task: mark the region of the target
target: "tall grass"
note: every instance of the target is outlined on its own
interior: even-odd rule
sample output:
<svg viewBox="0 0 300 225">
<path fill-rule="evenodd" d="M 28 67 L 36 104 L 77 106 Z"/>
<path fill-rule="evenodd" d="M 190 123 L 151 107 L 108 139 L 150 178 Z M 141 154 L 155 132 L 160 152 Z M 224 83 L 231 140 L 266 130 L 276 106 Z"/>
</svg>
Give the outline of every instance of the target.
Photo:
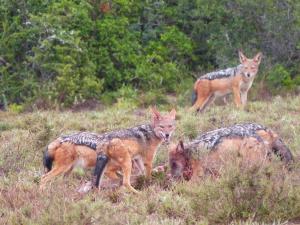
<svg viewBox="0 0 300 225">
<path fill-rule="evenodd" d="M 186 108 L 177 108 L 178 112 L 177 129 L 173 138 L 174 143 L 181 139 L 188 140 L 205 131 L 239 122 L 251 121 L 266 125 L 278 132 L 291 149 L 295 157 L 291 172 L 287 172 L 277 160 L 271 165 L 261 169 L 238 168 L 233 164 L 225 170 L 221 178 L 214 180 L 209 177 L 194 183 L 189 182 L 166 183 L 163 176 L 155 176 L 152 182 L 140 184 L 141 193 L 137 195 L 130 194 L 122 189 L 99 191 L 94 191 L 85 195 L 81 195 L 76 192 L 81 183 L 90 178 L 91 171 L 75 171 L 68 177 L 55 179 L 46 191 L 40 192 L 38 188 L 40 177 L 43 173 L 42 160 L 42 154 L 47 143 L 62 133 L 70 133 L 78 130 L 83 131 L 103 132 L 132 126 L 150 121 L 149 109 L 137 109 L 127 104 L 120 104 L 102 111 L 72 112 L 62 112 L 50 111 L 16 114 L 0 111 L 0 224 L 231 224 L 278 224 L 297 223 L 300 219 L 300 138 L 300 97 L 289 98 L 276 98 L 271 102 L 250 102 L 245 111 L 236 110 L 232 105 L 224 106 L 211 106 L 205 113 L 197 115 L 187 112 Z M 162 145 L 158 152 L 155 162 L 156 166 L 167 161 L 167 146 Z"/>
</svg>

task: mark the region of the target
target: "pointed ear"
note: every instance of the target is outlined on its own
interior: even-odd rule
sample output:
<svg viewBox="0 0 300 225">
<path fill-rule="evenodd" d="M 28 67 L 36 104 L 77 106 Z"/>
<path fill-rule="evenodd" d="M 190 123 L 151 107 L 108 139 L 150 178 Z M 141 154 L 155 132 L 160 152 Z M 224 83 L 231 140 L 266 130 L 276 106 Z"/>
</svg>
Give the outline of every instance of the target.
<svg viewBox="0 0 300 225">
<path fill-rule="evenodd" d="M 185 149 L 184 150 L 184 145 L 182 140 L 180 140 L 176 148 L 176 152 L 180 153 L 184 153 Z"/>
<path fill-rule="evenodd" d="M 176 111 L 174 107 L 169 114 L 170 117 L 175 120 L 176 116 Z"/>
<path fill-rule="evenodd" d="M 239 51 L 239 57 L 240 63 L 244 64 L 242 63 L 246 62 L 247 58 L 240 49 Z"/>
<path fill-rule="evenodd" d="M 260 64 L 262 57 L 262 53 L 260 52 L 258 53 L 257 53 L 253 59 L 257 64 Z"/>
<path fill-rule="evenodd" d="M 161 116 L 161 115 L 157 109 L 155 105 L 154 107 L 151 107 L 152 114 L 153 122 L 155 122 L 159 120 L 160 120 Z"/>
</svg>

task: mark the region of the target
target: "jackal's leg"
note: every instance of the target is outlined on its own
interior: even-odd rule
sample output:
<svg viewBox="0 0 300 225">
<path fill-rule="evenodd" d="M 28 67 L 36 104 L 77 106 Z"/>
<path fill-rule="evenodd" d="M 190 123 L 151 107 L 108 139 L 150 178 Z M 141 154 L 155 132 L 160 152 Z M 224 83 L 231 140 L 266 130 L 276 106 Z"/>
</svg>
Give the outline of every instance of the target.
<svg viewBox="0 0 300 225">
<path fill-rule="evenodd" d="M 210 95 L 208 99 L 205 103 L 201 111 L 202 111 L 208 106 L 212 103 L 213 103 L 215 99 L 215 95 L 213 94 L 211 95 Z"/>
<path fill-rule="evenodd" d="M 243 106 L 245 106 L 247 102 L 247 91 L 243 92 L 241 92 L 241 102 Z"/>
<path fill-rule="evenodd" d="M 198 97 L 195 103 L 191 108 L 191 110 L 196 111 L 202 112 L 206 107 L 209 104 L 207 104 L 212 95 L 207 95 L 209 96 L 198 96 Z"/>
<path fill-rule="evenodd" d="M 240 108 L 242 104 L 241 100 L 241 96 L 240 89 L 236 87 L 234 89 L 233 87 L 233 92 L 235 105 L 239 108 Z"/>
<path fill-rule="evenodd" d="M 144 164 L 146 171 L 146 176 L 148 179 L 151 178 L 152 172 L 153 161 L 156 151 L 154 150 L 152 151 L 148 151 L 146 155 L 143 158 Z"/>
<path fill-rule="evenodd" d="M 130 154 L 126 154 L 122 160 L 119 160 L 119 162 L 121 166 L 123 173 L 123 185 L 130 191 L 136 193 L 138 193 L 138 191 L 131 186 L 130 181 L 132 167 L 132 163 L 131 158 L 129 155 Z"/>
<path fill-rule="evenodd" d="M 58 166 L 54 167 L 51 171 L 46 174 L 42 176 L 40 184 L 40 189 L 44 189 L 46 184 L 55 177 L 59 175 L 68 171 L 72 165 L 68 165 L 64 166 Z"/>
<path fill-rule="evenodd" d="M 74 167 L 73 165 L 71 166 L 70 166 L 68 170 L 65 172 L 64 173 L 64 177 L 65 177 L 69 176 L 72 171 Z"/>
<path fill-rule="evenodd" d="M 138 158 L 136 158 L 132 160 L 133 166 L 133 173 L 135 173 L 135 175 L 144 175 L 145 169 L 143 161 L 139 156 Z M 136 169 L 136 174 L 135 172 Z"/>
<path fill-rule="evenodd" d="M 106 176 L 113 180 L 119 179 L 120 178 L 117 174 L 117 170 L 118 172 L 121 168 L 120 166 L 113 164 L 110 163 L 109 165 L 108 163 L 105 173 Z"/>
</svg>

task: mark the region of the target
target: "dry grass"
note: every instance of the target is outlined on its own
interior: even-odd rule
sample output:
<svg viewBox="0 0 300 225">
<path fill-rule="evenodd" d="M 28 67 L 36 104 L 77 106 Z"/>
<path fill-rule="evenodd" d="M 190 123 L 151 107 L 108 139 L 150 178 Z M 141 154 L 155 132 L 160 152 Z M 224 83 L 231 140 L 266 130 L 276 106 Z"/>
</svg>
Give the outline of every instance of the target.
<svg viewBox="0 0 300 225">
<path fill-rule="evenodd" d="M 230 106 L 223 106 L 211 107 L 203 114 L 197 115 L 190 114 L 183 108 L 178 108 L 178 119 L 177 128 L 173 140 L 193 138 L 199 133 L 223 126 L 239 122 L 248 121 L 261 123 L 272 128 L 278 132 L 289 146 L 296 157 L 292 172 L 283 171 L 280 161 L 271 166 L 256 171 L 236 168 L 234 164 L 224 172 L 223 176 L 217 180 L 206 179 L 198 183 L 185 183 L 169 184 L 164 181 L 164 176 L 157 175 L 150 184 L 146 184 L 141 181 L 141 195 L 128 194 L 123 189 L 112 191 L 95 191 L 83 196 L 75 192 L 81 183 L 89 178 L 90 171 L 85 173 L 81 170 L 77 170 L 69 178 L 58 178 L 44 193 L 38 190 L 39 179 L 43 172 L 42 161 L 42 153 L 47 143 L 62 133 L 69 133 L 75 131 L 82 130 L 101 132 L 137 125 L 149 120 L 150 116 L 147 110 L 131 108 L 129 104 L 123 103 L 100 112 L 94 111 L 73 113 L 69 112 L 37 112 L 24 114 L 0 113 L 0 220 L 0 224 L 231 224 L 291 224 L 300 219 L 300 138 L 300 97 L 284 98 L 277 97 L 270 102 L 250 102 L 246 111 L 239 111 Z M 155 163 L 159 164 L 165 162 L 167 158 L 166 146 L 161 146 Z"/>
</svg>

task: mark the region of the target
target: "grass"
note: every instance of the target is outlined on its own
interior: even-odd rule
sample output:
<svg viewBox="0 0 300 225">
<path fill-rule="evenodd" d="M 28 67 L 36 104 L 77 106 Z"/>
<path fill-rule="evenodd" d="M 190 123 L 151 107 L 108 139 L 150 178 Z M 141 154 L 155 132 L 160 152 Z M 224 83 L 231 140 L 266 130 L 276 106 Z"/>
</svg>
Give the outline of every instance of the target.
<svg viewBox="0 0 300 225">
<path fill-rule="evenodd" d="M 291 149 L 296 159 L 291 172 L 284 171 L 280 162 L 276 162 L 270 166 L 259 170 L 243 168 L 237 168 L 234 164 L 226 169 L 222 177 L 217 180 L 207 178 L 198 183 L 179 183 L 167 184 L 162 176 L 155 176 L 152 182 L 140 184 L 141 194 L 135 195 L 127 193 L 122 189 L 91 192 L 85 195 L 80 195 L 76 191 L 80 184 L 89 179 L 91 172 L 74 171 L 69 178 L 59 178 L 44 192 L 39 191 L 38 186 L 40 178 L 43 173 L 42 156 L 45 147 L 49 142 L 62 133 L 70 133 L 76 131 L 91 131 L 100 133 L 121 128 L 129 127 L 149 121 L 150 117 L 149 109 L 137 109 L 123 102 L 102 111 L 73 112 L 41 111 L 31 113 L 17 114 L 0 111 L 0 224 L 294 224 L 300 221 L 300 138 L 300 97 L 293 97 L 285 98 L 277 97 L 269 102 L 249 102 L 246 111 L 237 110 L 232 106 L 211 106 L 205 113 L 198 115 L 189 114 L 186 108 L 178 108 L 178 117 L 177 128 L 173 138 L 174 143 L 181 139 L 188 140 L 205 131 L 239 122 L 251 121 L 266 125 L 278 132 Z M 167 146 L 160 146 L 155 162 L 156 166 L 167 161 Z M 163 109 L 168 110 L 170 106 L 164 106 Z"/>
</svg>

